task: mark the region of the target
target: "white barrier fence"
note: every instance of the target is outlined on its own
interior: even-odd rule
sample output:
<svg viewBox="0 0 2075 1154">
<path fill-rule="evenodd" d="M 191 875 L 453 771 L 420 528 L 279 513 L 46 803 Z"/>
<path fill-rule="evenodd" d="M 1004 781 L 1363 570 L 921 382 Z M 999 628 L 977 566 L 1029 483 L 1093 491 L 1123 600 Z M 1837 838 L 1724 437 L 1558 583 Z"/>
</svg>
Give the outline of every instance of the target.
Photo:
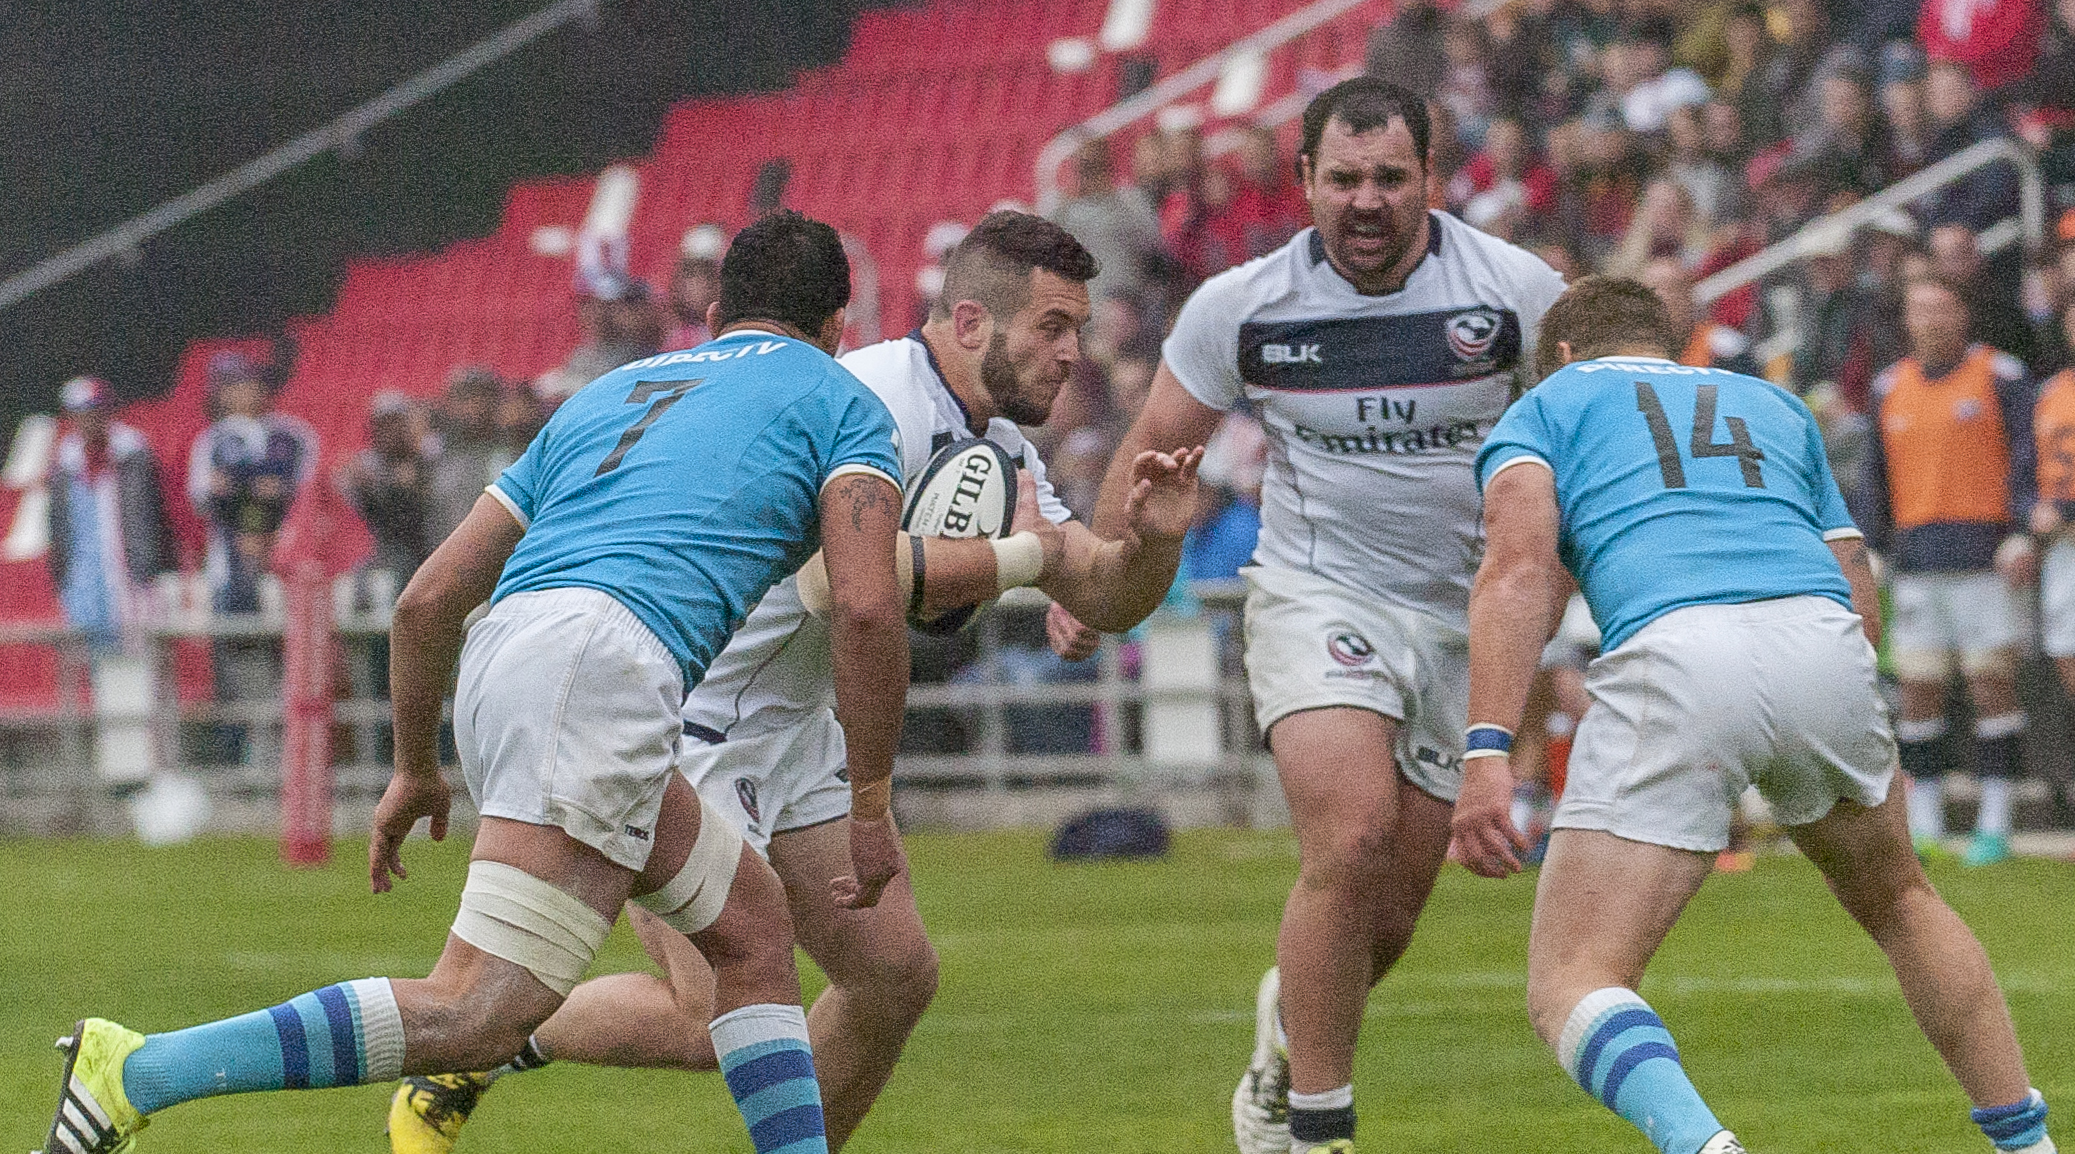
<svg viewBox="0 0 2075 1154">
<path fill-rule="evenodd" d="M 917 823 L 978 827 L 1049 822 L 1082 805 L 1113 803 L 1151 804 L 1183 824 L 1273 824 L 1284 817 L 1271 765 L 1254 725 L 1238 652 L 1238 582 L 1195 585 L 1186 611 L 1162 610 L 1130 639 L 1106 638 L 1097 656 L 1077 666 L 1058 661 L 1043 645 L 1044 597 L 1018 590 L 957 638 L 917 640 L 918 674 L 909 697 L 909 735 L 896 769 L 903 816 Z M 123 653 L 96 653 L 83 635 L 57 624 L 0 626 L 0 647 L 38 647 L 57 654 L 56 704 L 0 709 L 0 833 L 117 833 L 140 823 L 136 791 L 158 776 L 200 785 L 208 800 L 208 829 L 268 833 L 282 824 L 284 702 L 278 653 L 288 621 L 278 584 L 265 585 L 259 614 L 214 614 L 196 589 L 175 581 L 164 589 L 167 611 Z M 376 653 L 386 638 L 396 583 L 384 573 L 335 583 L 332 618 L 337 640 L 331 718 L 333 829 L 358 831 L 389 777 L 388 708 Z M 226 661 L 253 661 L 276 678 L 264 695 L 218 693 L 213 700 L 181 702 L 173 664 L 176 646 L 197 641 L 214 646 L 218 689 L 228 689 Z"/>
</svg>

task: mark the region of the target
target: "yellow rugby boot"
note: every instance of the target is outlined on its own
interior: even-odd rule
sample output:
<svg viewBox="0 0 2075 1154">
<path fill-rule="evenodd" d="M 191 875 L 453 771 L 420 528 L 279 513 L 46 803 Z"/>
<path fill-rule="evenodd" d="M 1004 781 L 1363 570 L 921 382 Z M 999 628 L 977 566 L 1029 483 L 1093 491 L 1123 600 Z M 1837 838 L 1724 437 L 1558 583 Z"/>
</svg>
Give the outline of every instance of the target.
<svg viewBox="0 0 2075 1154">
<path fill-rule="evenodd" d="M 130 1103 L 123 1088 L 123 1067 L 128 1056 L 144 1044 L 145 1036 L 108 1020 L 92 1018 L 78 1022 L 72 1035 L 58 1040 L 57 1047 L 66 1054 L 59 1101 L 44 1149 L 37 1154 L 127 1154 L 134 1148 L 133 1135 L 148 1122 Z"/>
<path fill-rule="evenodd" d="M 387 1126 L 392 1154 L 448 1154 L 454 1149 L 462 1128 L 494 1079 L 485 1072 L 406 1077 L 400 1082 L 393 1096 Z"/>
</svg>

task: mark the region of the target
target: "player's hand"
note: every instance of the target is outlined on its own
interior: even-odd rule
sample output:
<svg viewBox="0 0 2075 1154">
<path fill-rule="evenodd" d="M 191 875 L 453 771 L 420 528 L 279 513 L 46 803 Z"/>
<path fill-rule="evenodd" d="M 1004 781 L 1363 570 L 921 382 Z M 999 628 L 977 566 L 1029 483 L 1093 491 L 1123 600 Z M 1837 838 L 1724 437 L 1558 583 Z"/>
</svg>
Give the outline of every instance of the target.
<svg viewBox="0 0 2075 1154">
<path fill-rule="evenodd" d="M 1031 532 L 1038 537 L 1044 549 L 1044 561 L 1037 584 L 1041 585 L 1058 574 L 1065 556 L 1065 537 L 1059 526 L 1043 515 L 1038 501 L 1035 478 L 1029 469 L 1018 471 L 1017 485 L 1018 489 L 1016 508 L 1012 520 L 1012 532 Z"/>
<path fill-rule="evenodd" d="M 2009 587 L 2016 589 L 2028 586 L 2036 580 L 2038 573 L 2038 560 L 2037 551 L 2029 538 L 2022 535 L 2014 534 L 2002 542 L 1994 555 L 1994 567 Z"/>
<path fill-rule="evenodd" d="M 1454 810 L 1452 830 L 1457 853 L 1464 865 L 1480 877 L 1503 878 L 1522 870 L 1519 855 L 1529 847 L 1525 836 L 1513 826 L 1510 815 L 1513 786 L 1509 758 L 1491 757 L 1466 760 L 1461 788 Z"/>
<path fill-rule="evenodd" d="M 1152 450 L 1141 452 L 1133 461 L 1133 483 L 1125 504 L 1126 531 L 1132 544 L 1143 537 L 1180 538 L 1192 527 L 1197 511 L 1197 473 L 1204 451 L 1201 445 L 1172 455 Z"/>
<path fill-rule="evenodd" d="M 400 847 L 420 818 L 430 818 L 430 834 L 434 841 L 445 840 L 452 790 L 437 772 L 427 774 L 399 771 L 394 774 L 375 812 L 369 854 L 370 873 L 373 892 L 386 893 L 391 889 L 390 875 L 400 879 L 408 877 L 400 857 Z"/>
<path fill-rule="evenodd" d="M 1054 652 L 1063 659 L 1073 662 L 1083 661 L 1094 655 L 1100 645 L 1101 633 L 1083 624 L 1061 605 L 1055 601 L 1048 609 L 1045 622 L 1048 640 Z"/>
<path fill-rule="evenodd" d="M 906 860 L 899 833 L 890 812 L 885 817 L 869 821 L 851 817 L 849 835 L 853 875 L 835 878 L 831 884 L 832 897 L 837 908 L 855 910 L 875 907 L 888 884 L 906 869 Z"/>
<path fill-rule="evenodd" d="M 2051 536 L 2063 527 L 2064 521 L 2056 503 L 2048 500 L 2041 500 L 2032 507 L 2029 517 L 2029 528 L 2033 534 L 2042 537 Z"/>
</svg>

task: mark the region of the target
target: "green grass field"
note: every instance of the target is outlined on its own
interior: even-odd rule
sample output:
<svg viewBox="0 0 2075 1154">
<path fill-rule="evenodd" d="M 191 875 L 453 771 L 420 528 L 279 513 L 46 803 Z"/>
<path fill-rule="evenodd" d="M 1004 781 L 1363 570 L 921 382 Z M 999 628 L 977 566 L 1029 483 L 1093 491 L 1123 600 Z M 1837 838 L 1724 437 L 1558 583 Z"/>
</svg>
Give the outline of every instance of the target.
<svg viewBox="0 0 2075 1154">
<path fill-rule="evenodd" d="M 852 1151 L 1211 1152 L 1229 1150 L 1228 1098 L 1251 1041 L 1251 998 L 1296 861 L 1287 836 L 1216 832 L 1184 835 L 1170 859 L 1153 865 L 1060 868 L 1045 861 L 1036 835 L 916 837 L 910 846 L 925 914 L 943 957 L 942 992 Z M 262 1007 L 331 981 L 374 974 L 421 975 L 433 961 L 463 882 L 464 846 L 411 845 L 412 878 L 387 898 L 367 893 L 359 845 L 344 845 L 330 870 L 286 871 L 262 840 L 217 840 L 165 851 L 112 842 L 0 842 L 0 1104 L 0 1151 L 26 1151 L 43 1140 L 59 1065 L 50 1043 L 75 1017 L 93 1013 L 154 1031 Z M 1770 858 L 1753 874 L 1714 878 L 1660 957 L 1644 990 L 1675 1030 L 1694 1078 L 1720 1114 L 1758 1153 L 1987 1151 L 1957 1090 L 1914 1029 L 1877 952 L 1830 902 L 1814 872 L 1797 858 Z M 1532 879 L 1489 884 L 1451 868 L 1409 957 L 1372 999 L 1356 1081 L 1366 1151 L 1648 1152 L 1646 1143 L 1563 1078 L 1524 1020 L 1524 940 Z M 556 1067 L 499 1084 L 464 1137 L 462 1151 L 748 1151 L 750 1147 L 717 1077 Z M 1939 872 L 1936 881 L 1984 939 L 2007 989 L 2036 1082 L 2060 1107 L 2062 1141 L 2075 1136 L 2075 866 L 2018 861 L 1979 873 Z M 210 1100 L 166 1112 L 139 1141 L 144 1153 L 382 1151 L 386 1087 Z M 622 927 L 599 960 L 600 970 L 643 966 L 636 941 Z"/>
</svg>

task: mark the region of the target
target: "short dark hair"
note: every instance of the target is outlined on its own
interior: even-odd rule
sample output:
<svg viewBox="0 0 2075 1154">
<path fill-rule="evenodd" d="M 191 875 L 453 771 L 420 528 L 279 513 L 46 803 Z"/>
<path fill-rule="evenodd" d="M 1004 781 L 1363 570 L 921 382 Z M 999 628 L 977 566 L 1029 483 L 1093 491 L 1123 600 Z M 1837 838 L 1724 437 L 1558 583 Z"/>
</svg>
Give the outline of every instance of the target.
<svg viewBox="0 0 2075 1154">
<path fill-rule="evenodd" d="M 1098 261 L 1072 234 L 1046 218 L 1011 210 L 998 210 L 987 215 L 946 256 L 944 285 L 932 314 L 938 317 L 947 316 L 958 300 L 975 300 L 1004 321 L 1028 304 L 1031 271 L 1042 268 L 1072 282 L 1085 284 L 1100 273 Z"/>
<path fill-rule="evenodd" d="M 1365 75 L 1342 81 L 1323 91 L 1308 104 L 1303 114 L 1301 139 L 1297 153 L 1298 176 L 1301 181 L 1306 159 L 1314 162 L 1326 125 L 1335 118 L 1342 120 L 1356 135 L 1387 126 L 1392 118 L 1404 120 L 1423 168 L 1427 165 L 1430 143 L 1431 125 L 1427 103 L 1404 86 Z"/>
<path fill-rule="evenodd" d="M 1588 275 L 1573 283 L 1552 303 L 1542 317 L 1537 344 L 1537 375 L 1546 376 L 1564 364 L 1558 342 L 1568 343 L 1574 359 L 1589 359 L 1629 347 L 1654 347 L 1669 355 L 1677 346 L 1666 304 L 1650 287 L 1630 278 Z"/>
<path fill-rule="evenodd" d="M 737 234 L 722 260 L 718 320 L 723 327 L 748 319 L 783 322 L 812 335 L 818 333 L 831 316 L 847 304 L 851 295 L 849 262 L 835 229 L 787 208 L 770 213 Z"/>
<path fill-rule="evenodd" d="M 1968 286 L 1950 277 L 1932 273 L 1909 277 L 1903 287 L 1905 299 L 1908 289 L 1919 286 L 1927 286 L 1940 290 L 1952 298 L 1971 319 L 1974 311 Z"/>
</svg>

